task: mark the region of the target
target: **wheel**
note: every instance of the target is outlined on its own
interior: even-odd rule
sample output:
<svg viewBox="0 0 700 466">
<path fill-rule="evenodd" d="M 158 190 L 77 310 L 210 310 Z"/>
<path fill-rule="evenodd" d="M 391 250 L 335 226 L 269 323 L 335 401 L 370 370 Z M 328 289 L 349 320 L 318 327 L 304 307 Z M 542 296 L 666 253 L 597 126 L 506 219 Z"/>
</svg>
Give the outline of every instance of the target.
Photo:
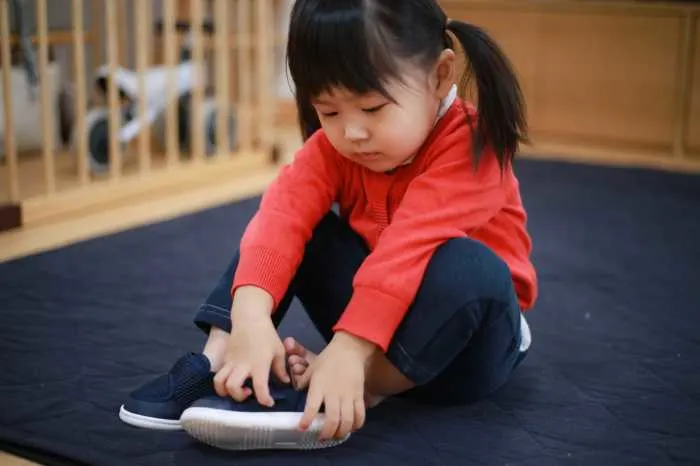
<svg viewBox="0 0 700 466">
<path fill-rule="evenodd" d="M 109 168 L 110 161 L 109 124 L 109 112 L 107 108 L 99 107 L 89 111 L 86 118 L 86 132 L 89 168 L 93 173 L 97 174 L 106 172 Z"/>
<path fill-rule="evenodd" d="M 213 155 L 217 153 L 217 133 L 218 113 L 221 109 L 216 106 L 214 99 L 207 99 L 204 103 L 204 109 L 206 133 L 206 154 Z M 228 134 L 229 142 L 229 147 L 222 150 L 232 152 L 237 146 L 237 123 L 234 111 L 231 109 L 226 120 L 226 130 Z"/>
</svg>

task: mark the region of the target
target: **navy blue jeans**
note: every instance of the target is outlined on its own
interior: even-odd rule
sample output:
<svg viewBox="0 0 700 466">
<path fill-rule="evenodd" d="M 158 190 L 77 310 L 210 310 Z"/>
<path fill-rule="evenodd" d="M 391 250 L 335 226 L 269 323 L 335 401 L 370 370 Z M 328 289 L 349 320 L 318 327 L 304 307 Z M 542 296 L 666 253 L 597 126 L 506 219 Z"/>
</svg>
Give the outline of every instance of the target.
<svg viewBox="0 0 700 466">
<path fill-rule="evenodd" d="M 485 397 L 503 385 L 525 354 L 519 351 L 521 337 L 520 310 L 509 270 L 505 263 L 482 243 L 465 238 L 449 240 L 436 250 L 428 266 L 414 302 L 395 333 L 386 357 L 407 377 L 418 386 L 404 395 L 428 402 L 471 402 Z M 282 320 L 294 296 L 300 300 L 314 325 L 327 342 L 333 337 L 332 328 L 340 317 L 353 293 L 352 282 L 354 276 L 369 252 L 362 238 L 332 211 L 321 220 L 306 248 L 304 257 L 284 298 L 272 316 L 276 326 Z M 206 333 L 212 325 L 230 333 L 231 284 L 238 262 L 237 253 L 195 317 L 195 323 Z"/>
</svg>

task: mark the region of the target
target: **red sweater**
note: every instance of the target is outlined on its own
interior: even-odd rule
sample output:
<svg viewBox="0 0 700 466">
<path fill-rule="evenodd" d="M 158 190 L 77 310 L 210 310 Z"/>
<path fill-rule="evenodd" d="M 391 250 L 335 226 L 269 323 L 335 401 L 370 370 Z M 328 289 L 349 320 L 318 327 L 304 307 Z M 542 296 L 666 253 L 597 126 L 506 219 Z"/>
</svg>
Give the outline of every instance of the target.
<svg viewBox="0 0 700 466">
<path fill-rule="evenodd" d="M 510 268 L 521 307 L 526 310 L 533 306 L 537 293 L 536 273 L 530 260 L 531 241 L 526 229 L 526 214 L 521 201 L 518 182 L 510 167 L 502 176 L 497 159 L 487 149 L 482 156 L 478 171 L 474 172 L 471 155 L 471 134 L 465 122 L 466 112 L 475 113 L 458 99 L 439 121 L 422 149 L 410 164 L 401 167 L 389 174 L 372 172 L 339 155 L 321 129 L 308 139 L 291 164 L 285 167 L 263 195 L 260 207 L 245 232 L 240 245 L 240 261 L 234 278 L 233 289 L 245 285 L 253 285 L 264 289 L 272 295 L 276 305 L 280 302 L 302 259 L 305 246 L 318 222 L 338 202 L 341 214 L 364 239 L 371 251 L 354 278 L 354 293 L 335 330 L 343 330 L 374 343 L 385 351 L 394 333 L 413 301 L 427 265 L 436 248 L 451 238 L 469 237 L 484 243 L 505 261 Z"/>
</svg>

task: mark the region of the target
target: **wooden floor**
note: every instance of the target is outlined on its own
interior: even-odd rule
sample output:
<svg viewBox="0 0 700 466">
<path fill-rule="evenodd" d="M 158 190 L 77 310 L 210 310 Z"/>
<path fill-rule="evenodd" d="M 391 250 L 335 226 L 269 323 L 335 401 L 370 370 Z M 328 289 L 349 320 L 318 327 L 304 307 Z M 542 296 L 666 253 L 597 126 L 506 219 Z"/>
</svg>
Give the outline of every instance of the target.
<svg viewBox="0 0 700 466">
<path fill-rule="evenodd" d="M 20 458 L 15 457 L 6 453 L 0 452 L 0 466 L 27 466 L 34 465 L 37 463 L 33 463 Z"/>
</svg>

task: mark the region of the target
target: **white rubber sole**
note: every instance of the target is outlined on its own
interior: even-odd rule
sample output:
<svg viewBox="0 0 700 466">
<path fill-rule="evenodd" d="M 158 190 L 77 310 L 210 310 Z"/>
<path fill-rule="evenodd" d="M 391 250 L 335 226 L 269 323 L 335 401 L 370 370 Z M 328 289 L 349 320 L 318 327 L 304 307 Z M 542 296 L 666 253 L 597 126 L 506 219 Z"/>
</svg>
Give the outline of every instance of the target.
<svg viewBox="0 0 700 466">
<path fill-rule="evenodd" d="M 133 413 L 125 409 L 123 405 L 122 405 L 119 412 L 119 418 L 124 422 L 133 426 L 147 429 L 172 431 L 177 430 L 182 430 L 182 426 L 179 420 L 167 420 L 149 417 Z"/>
<path fill-rule="evenodd" d="M 342 439 L 319 440 L 318 436 L 323 426 L 324 419 L 323 415 L 319 415 L 306 432 L 299 431 L 298 425 L 303 413 L 255 413 L 226 411 L 210 408 L 193 407 L 186 409 L 181 418 L 181 425 L 190 436 L 208 445 L 227 450 L 271 450 L 276 449 L 299 450 L 310 450 L 334 447 L 346 441 L 350 435 Z"/>
</svg>

